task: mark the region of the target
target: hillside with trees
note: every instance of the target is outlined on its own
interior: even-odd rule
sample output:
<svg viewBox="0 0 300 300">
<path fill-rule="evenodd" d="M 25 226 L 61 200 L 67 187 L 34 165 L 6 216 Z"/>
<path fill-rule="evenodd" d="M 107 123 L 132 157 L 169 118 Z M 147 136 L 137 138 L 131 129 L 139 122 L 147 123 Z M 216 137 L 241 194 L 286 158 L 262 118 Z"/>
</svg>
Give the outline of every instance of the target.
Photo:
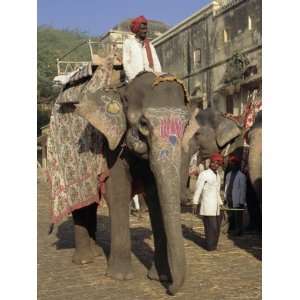
<svg viewBox="0 0 300 300">
<path fill-rule="evenodd" d="M 40 132 L 40 128 L 48 123 L 49 119 L 49 111 L 47 111 L 46 107 L 50 107 L 49 104 L 55 100 L 57 93 L 53 88 L 53 79 L 57 74 L 56 58 L 61 58 L 77 46 L 86 41 L 91 37 L 82 32 L 66 30 L 60 30 L 45 26 L 39 26 L 37 30 L 37 92 L 38 114 L 37 118 L 38 126 L 38 133 Z M 90 54 L 88 45 L 84 45 L 79 47 L 67 56 L 63 59 L 81 61 L 90 60 Z"/>
</svg>

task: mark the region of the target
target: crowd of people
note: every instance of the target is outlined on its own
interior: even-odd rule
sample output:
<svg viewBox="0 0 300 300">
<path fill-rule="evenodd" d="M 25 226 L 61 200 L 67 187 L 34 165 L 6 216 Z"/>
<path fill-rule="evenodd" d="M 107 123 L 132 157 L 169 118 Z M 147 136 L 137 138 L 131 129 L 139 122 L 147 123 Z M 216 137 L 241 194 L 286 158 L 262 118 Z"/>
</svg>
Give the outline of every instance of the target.
<svg viewBox="0 0 300 300">
<path fill-rule="evenodd" d="M 188 186 L 189 194 L 188 198 L 192 202 L 193 208 L 193 212 L 197 212 L 203 221 L 206 240 L 207 251 L 215 250 L 217 247 L 221 226 L 222 220 L 227 219 L 229 224 L 228 230 L 228 234 L 236 236 L 242 236 L 246 232 L 261 233 L 261 213 L 260 215 L 258 200 L 246 172 L 241 170 L 241 159 L 238 155 L 232 154 L 225 158 L 218 153 L 212 154 L 209 160 L 199 161 L 199 156 L 197 152 L 193 156 L 190 163 Z"/>
</svg>

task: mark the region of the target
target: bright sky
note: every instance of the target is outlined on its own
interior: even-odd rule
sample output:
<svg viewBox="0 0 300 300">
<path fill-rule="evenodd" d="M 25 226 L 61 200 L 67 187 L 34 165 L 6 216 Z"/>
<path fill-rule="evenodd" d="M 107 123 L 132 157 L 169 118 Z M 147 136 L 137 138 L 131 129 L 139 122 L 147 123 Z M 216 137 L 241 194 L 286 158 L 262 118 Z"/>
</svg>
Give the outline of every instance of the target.
<svg viewBox="0 0 300 300">
<path fill-rule="evenodd" d="M 91 35 L 99 35 L 107 31 L 117 24 L 125 19 L 143 15 L 147 18 L 161 21 L 171 26 L 175 25 L 189 16 L 207 4 L 211 2 L 210 0 L 133 0 L 105 0 L 38 0 L 38 25 L 49 25 L 55 28 L 62 29 L 78 29 Z"/>
</svg>

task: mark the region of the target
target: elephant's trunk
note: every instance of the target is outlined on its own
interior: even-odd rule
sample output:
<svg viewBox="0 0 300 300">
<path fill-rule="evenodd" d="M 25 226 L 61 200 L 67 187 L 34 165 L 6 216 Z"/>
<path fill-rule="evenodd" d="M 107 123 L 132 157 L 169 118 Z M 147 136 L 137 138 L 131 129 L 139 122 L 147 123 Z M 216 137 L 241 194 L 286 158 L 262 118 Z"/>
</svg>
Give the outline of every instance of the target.
<svg viewBox="0 0 300 300">
<path fill-rule="evenodd" d="M 186 262 L 185 257 L 180 215 L 180 194 L 181 186 L 180 181 L 181 151 L 179 147 L 174 152 L 172 158 L 164 160 L 156 160 L 153 154 L 150 160 L 151 167 L 156 179 L 160 203 L 163 219 L 167 242 L 167 252 L 172 282 L 168 288 L 170 294 L 174 295 L 184 283 L 186 268 Z"/>
</svg>

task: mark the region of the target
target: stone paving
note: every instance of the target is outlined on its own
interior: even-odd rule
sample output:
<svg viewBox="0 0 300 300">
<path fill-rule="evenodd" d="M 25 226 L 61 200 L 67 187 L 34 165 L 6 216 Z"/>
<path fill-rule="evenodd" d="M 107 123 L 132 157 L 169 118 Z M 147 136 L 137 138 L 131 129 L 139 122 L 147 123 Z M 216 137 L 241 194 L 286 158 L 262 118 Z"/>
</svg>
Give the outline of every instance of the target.
<svg viewBox="0 0 300 300">
<path fill-rule="evenodd" d="M 105 276 L 106 262 L 106 256 L 97 257 L 94 263 L 81 266 L 76 265 L 71 262 L 74 247 L 72 223 L 70 218 L 55 226 L 53 233 L 48 236 L 49 220 L 49 189 L 39 176 L 38 184 L 38 300 L 98 300 L 102 299 L 119 300 L 136 299 L 140 300 L 169 299 L 203 299 L 208 300 L 261 299 L 261 240 L 259 236 L 247 234 L 241 237 L 231 238 L 226 235 L 221 235 L 218 250 L 214 252 L 207 252 L 203 247 L 203 226 L 201 220 L 187 212 L 182 212 L 182 220 L 187 262 L 187 274 L 185 283 L 182 289 L 174 296 L 167 295 L 165 287 L 159 282 L 148 280 L 146 275 L 151 263 L 153 252 L 153 240 L 148 215 L 144 213 L 142 221 L 132 215 L 130 220 L 132 243 L 132 259 L 135 279 L 128 281 L 116 281 Z M 98 224 L 97 241 L 103 248 L 107 256 L 109 249 L 109 239 L 108 212 L 106 208 L 98 208 Z"/>
</svg>

